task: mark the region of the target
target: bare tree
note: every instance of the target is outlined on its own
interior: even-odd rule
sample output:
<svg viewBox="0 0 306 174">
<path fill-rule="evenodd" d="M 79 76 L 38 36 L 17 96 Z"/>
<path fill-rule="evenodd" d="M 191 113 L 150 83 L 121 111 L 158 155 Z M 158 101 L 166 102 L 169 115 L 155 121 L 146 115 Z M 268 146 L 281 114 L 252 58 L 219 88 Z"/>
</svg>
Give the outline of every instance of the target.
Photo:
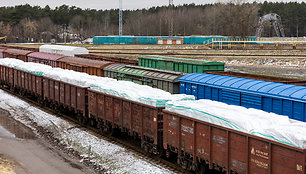
<svg viewBox="0 0 306 174">
<path fill-rule="evenodd" d="M 0 22 L 0 38 L 2 36 L 6 36 L 10 35 L 12 29 L 10 25 L 9 24 L 5 25 L 1 20 Z"/>
<path fill-rule="evenodd" d="M 44 42 L 50 42 L 51 39 L 55 39 L 58 31 L 57 30 L 58 28 L 52 21 L 49 17 L 46 17 L 42 18 L 35 22 L 38 24 L 37 27 L 38 39 Z"/>
<path fill-rule="evenodd" d="M 23 38 L 27 41 L 29 41 L 27 42 L 34 40 L 32 39 L 37 39 L 37 23 L 34 21 L 32 21 L 28 18 L 26 18 L 20 21 L 20 25 L 23 31 Z"/>
<path fill-rule="evenodd" d="M 245 0 L 231 0 L 229 3 L 225 4 L 220 3 L 215 6 L 217 7 L 211 7 L 213 8 L 208 11 L 213 12 L 215 12 L 210 16 L 215 20 L 212 20 L 213 24 L 216 28 L 223 29 L 220 31 L 216 31 L 215 35 L 216 34 L 228 35 L 235 36 L 241 36 L 243 37 L 254 34 L 255 30 L 254 29 L 257 23 L 257 19 L 256 21 L 258 15 L 259 5 L 255 2 L 251 4 L 247 3 L 245 3 Z"/>
</svg>

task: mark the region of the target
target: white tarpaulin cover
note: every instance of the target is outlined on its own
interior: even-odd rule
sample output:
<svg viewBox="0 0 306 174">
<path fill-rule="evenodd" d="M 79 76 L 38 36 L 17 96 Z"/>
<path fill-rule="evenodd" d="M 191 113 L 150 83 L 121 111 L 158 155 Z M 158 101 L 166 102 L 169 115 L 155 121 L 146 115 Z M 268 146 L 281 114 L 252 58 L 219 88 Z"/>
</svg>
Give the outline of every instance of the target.
<svg viewBox="0 0 306 174">
<path fill-rule="evenodd" d="M 86 48 L 82 47 L 67 46 L 57 45 L 43 45 L 39 47 L 39 52 L 43 52 L 59 54 L 69 56 L 75 56 L 77 54 L 89 54 L 89 52 Z"/>
<path fill-rule="evenodd" d="M 194 96 L 182 94 L 176 94 L 172 95 L 171 93 L 158 89 L 143 85 L 136 84 L 132 82 L 124 81 L 118 81 L 115 79 L 104 77 L 99 77 L 91 75 L 84 73 L 77 72 L 70 70 L 58 68 L 52 68 L 51 66 L 29 62 L 24 62 L 20 60 L 15 59 L 5 58 L 0 61 L 0 64 L 4 65 L 39 75 L 57 80 L 84 87 L 88 87 L 92 89 L 103 93 L 125 98 L 131 100 L 139 102 L 145 104 L 157 107 L 164 107 L 166 102 L 176 100 L 193 100 L 196 98 Z"/>
<path fill-rule="evenodd" d="M 192 101 L 171 101 L 166 104 L 166 110 L 200 120 L 236 130 L 255 135 L 270 139 L 276 141 L 289 145 L 305 149 L 306 147 L 306 123 L 290 119 L 286 116 L 269 113 L 264 111 L 251 108 L 250 109 L 239 106 L 230 105 L 220 102 L 203 99 L 202 100 Z"/>
</svg>

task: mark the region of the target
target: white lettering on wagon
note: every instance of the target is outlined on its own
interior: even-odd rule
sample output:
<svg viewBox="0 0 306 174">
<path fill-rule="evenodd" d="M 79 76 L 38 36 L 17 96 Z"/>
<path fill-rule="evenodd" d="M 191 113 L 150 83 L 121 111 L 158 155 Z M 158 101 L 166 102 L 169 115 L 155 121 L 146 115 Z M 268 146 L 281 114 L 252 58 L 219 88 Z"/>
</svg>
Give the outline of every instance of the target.
<svg viewBox="0 0 306 174">
<path fill-rule="evenodd" d="M 303 169 L 302 165 L 297 164 L 297 171 L 301 171 L 302 173 Z"/>
<path fill-rule="evenodd" d="M 267 163 L 260 161 L 256 159 L 253 159 L 252 157 L 251 162 L 252 162 L 256 164 L 256 166 L 260 167 L 261 168 L 268 169 L 268 165 L 269 166 Z"/>
<path fill-rule="evenodd" d="M 260 150 L 256 149 L 253 147 L 252 146 L 251 153 L 251 154 L 262 158 L 268 160 L 269 158 L 269 153 L 268 152 L 264 152 Z"/>
<path fill-rule="evenodd" d="M 222 145 L 226 143 L 227 142 L 225 138 L 218 135 L 213 135 L 213 141 L 217 143 Z"/>
<path fill-rule="evenodd" d="M 192 127 L 184 126 L 186 125 L 181 125 L 181 130 L 184 132 L 191 134 L 193 134 L 194 131 Z"/>
</svg>

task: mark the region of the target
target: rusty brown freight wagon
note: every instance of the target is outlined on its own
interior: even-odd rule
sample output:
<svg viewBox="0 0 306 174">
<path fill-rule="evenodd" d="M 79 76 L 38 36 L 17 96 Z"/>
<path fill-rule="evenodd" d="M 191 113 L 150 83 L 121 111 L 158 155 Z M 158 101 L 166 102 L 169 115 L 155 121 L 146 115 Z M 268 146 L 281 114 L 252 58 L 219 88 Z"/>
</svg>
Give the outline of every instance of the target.
<svg viewBox="0 0 306 174">
<path fill-rule="evenodd" d="M 14 72 L 13 68 L 1 65 L 0 66 L 0 79 L 1 85 L 6 87 L 7 88 L 11 88 L 13 87 L 14 79 Z"/>
<path fill-rule="evenodd" d="M 106 61 L 110 61 L 110 62 L 126 64 L 133 65 L 138 65 L 138 60 L 126 58 L 113 57 L 100 55 L 90 54 L 85 54 L 87 55 L 81 54 L 83 55 L 74 55 L 77 57 L 85 58 L 95 60 Z"/>
<path fill-rule="evenodd" d="M 48 65 L 54 67 L 58 67 L 58 60 L 64 57 L 65 57 L 65 56 L 58 54 L 49 53 L 41 52 L 34 52 L 29 54 L 28 55 L 28 62 L 32 62 L 37 63 Z"/>
<path fill-rule="evenodd" d="M 28 72 L 22 71 L 23 70 L 14 69 L 14 89 L 22 94 L 28 94 L 32 96 L 34 96 L 41 99 L 41 98 L 43 94 L 43 77 L 40 75 Z"/>
<path fill-rule="evenodd" d="M 8 48 L 2 47 L 0 47 L 0 58 L 4 58 L 3 56 L 3 52 Z"/>
<path fill-rule="evenodd" d="M 167 111 L 164 110 L 164 126 L 163 143 L 164 149 L 167 149 L 166 155 L 169 156 L 173 153 L 178 155 L 178 163 L 182 166 L 191 169 L 195 169 L 201 167 L 202 173 L 208 167 L 222 171 L 226 171 L 227 174 L 237 173 L 240 174 L 306 174 L 305 170 L 306 150 L 287 145 L 263 138 L 244 133 L 195 119 Z"/>
<path fill-rule="evenodd" d="M 89 89 L 88 92 L 89 113 L 89 117 L 97 122 L 101 127 L 99 127 L 110 131 L 115 128 L 119 129 L 123 132 L 127 132 L 131 136 L 138 138 L 141 140 L 142 147 L 146 150 L 151 152 L 157 154 L 162 147 L 162 108 L 158 107 L 154 107 L 133 101 L 118 97 L 106 94 L 93 90 Z"/>
<path fill-rule="evenodd" d="M 100 76 L 104 77 L 104 70 L 103 72 L 104 67 L 105 67 L 114 63 L 115 62 L 102 61 L 87 59 L 75 57 L 65 57 L 58 60 L 60 68 L 74 70 L 74 71 L 83 72 L 92 75 Z"/>
<path fill-rule="evenodd" d="M 44 92 L 43 96 L 44 100 L 48 102 L 51 106 L 60 108 L 61 107 L 68 109 L 73 112 L 75 113 L 75 115 L 79 120 L 80 121 L 84 121 L 85 117 L 88 113 L 87 112 L 87 100 L 88 96 L 87 91 L 87 87 L 84 87 L 78 86 L 57 80 L 56 80 L 49 78 L 44 77 L 43 80 L 43 90 Z"/>
<path fill-rule="evenodd" d="M 6 49 L 3 53 L 3 57 L 8 58 L 13 58 L 21 60 L 26 62 L 28 61 L 27 56 L 29 54 L 33 52 L 31 51 L 29 51 L 17 49 Z"/>
<path fill-rule="evenodd" d="M 39 49 L 37 48 L 32 48 L 26 47 L 18 46 L 4 45 L 4 47 L 11 49 L 26 50 L 26 51 L 39 52 Z"/>
</svg>

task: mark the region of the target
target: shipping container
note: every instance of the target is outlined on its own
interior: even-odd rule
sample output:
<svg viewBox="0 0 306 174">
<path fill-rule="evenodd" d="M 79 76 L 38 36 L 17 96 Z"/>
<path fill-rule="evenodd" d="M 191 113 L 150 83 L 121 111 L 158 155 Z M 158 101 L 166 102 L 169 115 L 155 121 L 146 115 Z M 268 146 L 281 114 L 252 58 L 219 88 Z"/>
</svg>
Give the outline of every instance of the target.
<svg viewBox="0 0 306 174">
<path fill-rule="evenodd" d="M 130 135 L 141 140 L 142 147 L 153 153 L 157 154 L 162 147 L 162 125 L 163 127 L 162 118 L 162 110 L 163 108 L 147 105 L 119 97 L 106 94 L 94 90 L 88 89 L 88 96 L 89 94 L 88 101 L 89 117 L 94 120 L 105 129 L 109 130 L 117 128 L 122 132 L 126 132 Z"/>
<path fill-rule="evenodd" d="M 76 117 L 80 116 L 84 119 L 85 119 L 88 112 L 87 108 L 88 96 L 87 87 L 82 87 L 49 78 L 44 77 L 43 80 L 43 99 L 53 106 L 61 106 L 70 110 L 74 112 Z"/>
<path fill-rule="evenodd" d="M 89 54 L 89 52 L 86 48 L 82 47 L 67 46 L 57 45 L 43 45 L 39 47 L 39 52 L 43 52 L 50 53 L 59 54 L 67 56 L 75 56 L 77 54 Z"/>
<path fill-rule="evenodd" d="M 0 58 L 4 58 L 3 52 L 8 48 L 2 47 L 0 47 Z"/>
<path fill-rule="evenodd" d="M 230 129 L 206 122 L 164 110 L 164 122 L 163 145 L 166 150 L 166 154 L 174 153 L 174 154 L 178 155 L 178 163 L 182 166 L 194 170 L 201 170 L 203 173 L 208 167 L 225 172 L 228 174 L 234 173 L 245 174 L 279 174 L 284 173 L 289 174 L 305 174 L 306 150 L 249 134 Z"/>
<path fill-rule="evenodd" d="M 93 54 L 84 54 L 82 55 L 75 55 L 75 57 L 78 57 L 83 58 L 96 60 L 103 61 L 108 61 L 116 63 L 129 64 L 134 65 L 138 65 L 138 60 L 126 58 L 113 57 L 101 55 Z"/>
<path fill-rule="evenodd" d="M 154 45 L 158 43 L 158 39 L 177 39 L 181 40 L 182 38 L 183 37 L 173 36 L 132 36 L 125 35 L 123 36 L 95 36 L 93 39 L 93 44 L 97 44 L 116 45 L 123 45 L 121 44 L 128 45 Z"/>
<path fill-rule="evenodd" d="M 54 67 L 58 67 L 58 60 L 66 56 L 63 55 L 50 53 L 38 52 L 34 52 L 29 54 L 28 55 L 28 62 L 32 62 L 37 63 L 48 65 Z"/>
<path fill-rule="evenodd" d="M 138 60 L 138 64 L 139 66 L 152 68 L 166 70 L 182 72 L 187 73 L 201 73 L 213 71 L 224 71 L 224 63 L 218 62 L 209 61 L 192 59 L 182 58 L 170 57 L 162 56 L 150 55 L 147 55 L 143 56 L 139 56 Z"/>
<path fill-rule="evenodd" d="M 107 66 L 113 64 L 113 62 L 103 61 L 94 60 L 81 58 L 77 57 L 65 57 L 58 60 L 59 66 L 60 68 L 72 70 L 80 72 L 83 72 L 91 75 L 102 76 L 102 77 L 104 76 L 104 72 L 103 69 Z"/>
<path fill-rule="evenodd" d="M 274 76 L 270 76 L 254 74 L 244 73 L 229 71 L 219 71 L 215 72 L 205 72 L 208 74 L 222 75 L 227 76 L 238 77 L 251 79 L 258 80 L 268 81 L 280 83 L 296 85 L 302 86 L 306 86 L 306 80 L 303 80 L 291 78 L 278 77 Z"/>
<path fill-rule="evenodd" d="M 171 93 L 174 94 L 178 94 L 179 92 L 179 84 L 178 79 L 183 76 L 187 74 L 186 73 L 171 71 L 161 70 L 150 68 L 136 66 L 130 65 L 117 64 L 113 64 L 104 68 L 105 77 L 108 77 L 113 78 L 119 80 L 131 81 L 138 84 L 150 86 L 154 88 L 158 88 Z"/>
<path fill-rule="evenodd" d="M 271 82 L 249 79 L 201 73 L 195 73 L 193 74 L 189 74 L 179 79 L 180 83 L 180 93 L 185 94 L 194 95 L 198 99 L 208 99 L 222 102 L 233 105 L 238 105 L 249 108 L 253 108 L 288 116 L 292 119 L 306 122 L 306 86 L 300 86 Z"/>
<path fill-rule="evenodd" d="M 95 36 L 93 39 L 93 44 L 100 44 L 113 45 L 111 44 L 118 45 L 122 44 L 129 45 L 152 45 L 160 43 L 159 41 L 162 40 L 168 41 L 169 40 L 181 40 L 182 45 L 183 44 L 208 44 L 213 42 L 211 41 L 224 41 L 241 40 L 243 39 L 239 36 L 234 37 L 224 36 L 130 36 L 124 35 L 126 36 Z M 251 37 L 243 38 L 249 41 L 256 41 L 256 37 L 252 36 Z"/>
<path fill-rule="evenodd" d="M 6 49 L 3 53 L 3 57 L 8 58 L 13 58 L 21 60 L 25 62 L 27 62 L 28 61 L 27 56 L 29 54 L 33 52 L 31 51 L 29 51 L 17 49 Z"/>
</svg>

